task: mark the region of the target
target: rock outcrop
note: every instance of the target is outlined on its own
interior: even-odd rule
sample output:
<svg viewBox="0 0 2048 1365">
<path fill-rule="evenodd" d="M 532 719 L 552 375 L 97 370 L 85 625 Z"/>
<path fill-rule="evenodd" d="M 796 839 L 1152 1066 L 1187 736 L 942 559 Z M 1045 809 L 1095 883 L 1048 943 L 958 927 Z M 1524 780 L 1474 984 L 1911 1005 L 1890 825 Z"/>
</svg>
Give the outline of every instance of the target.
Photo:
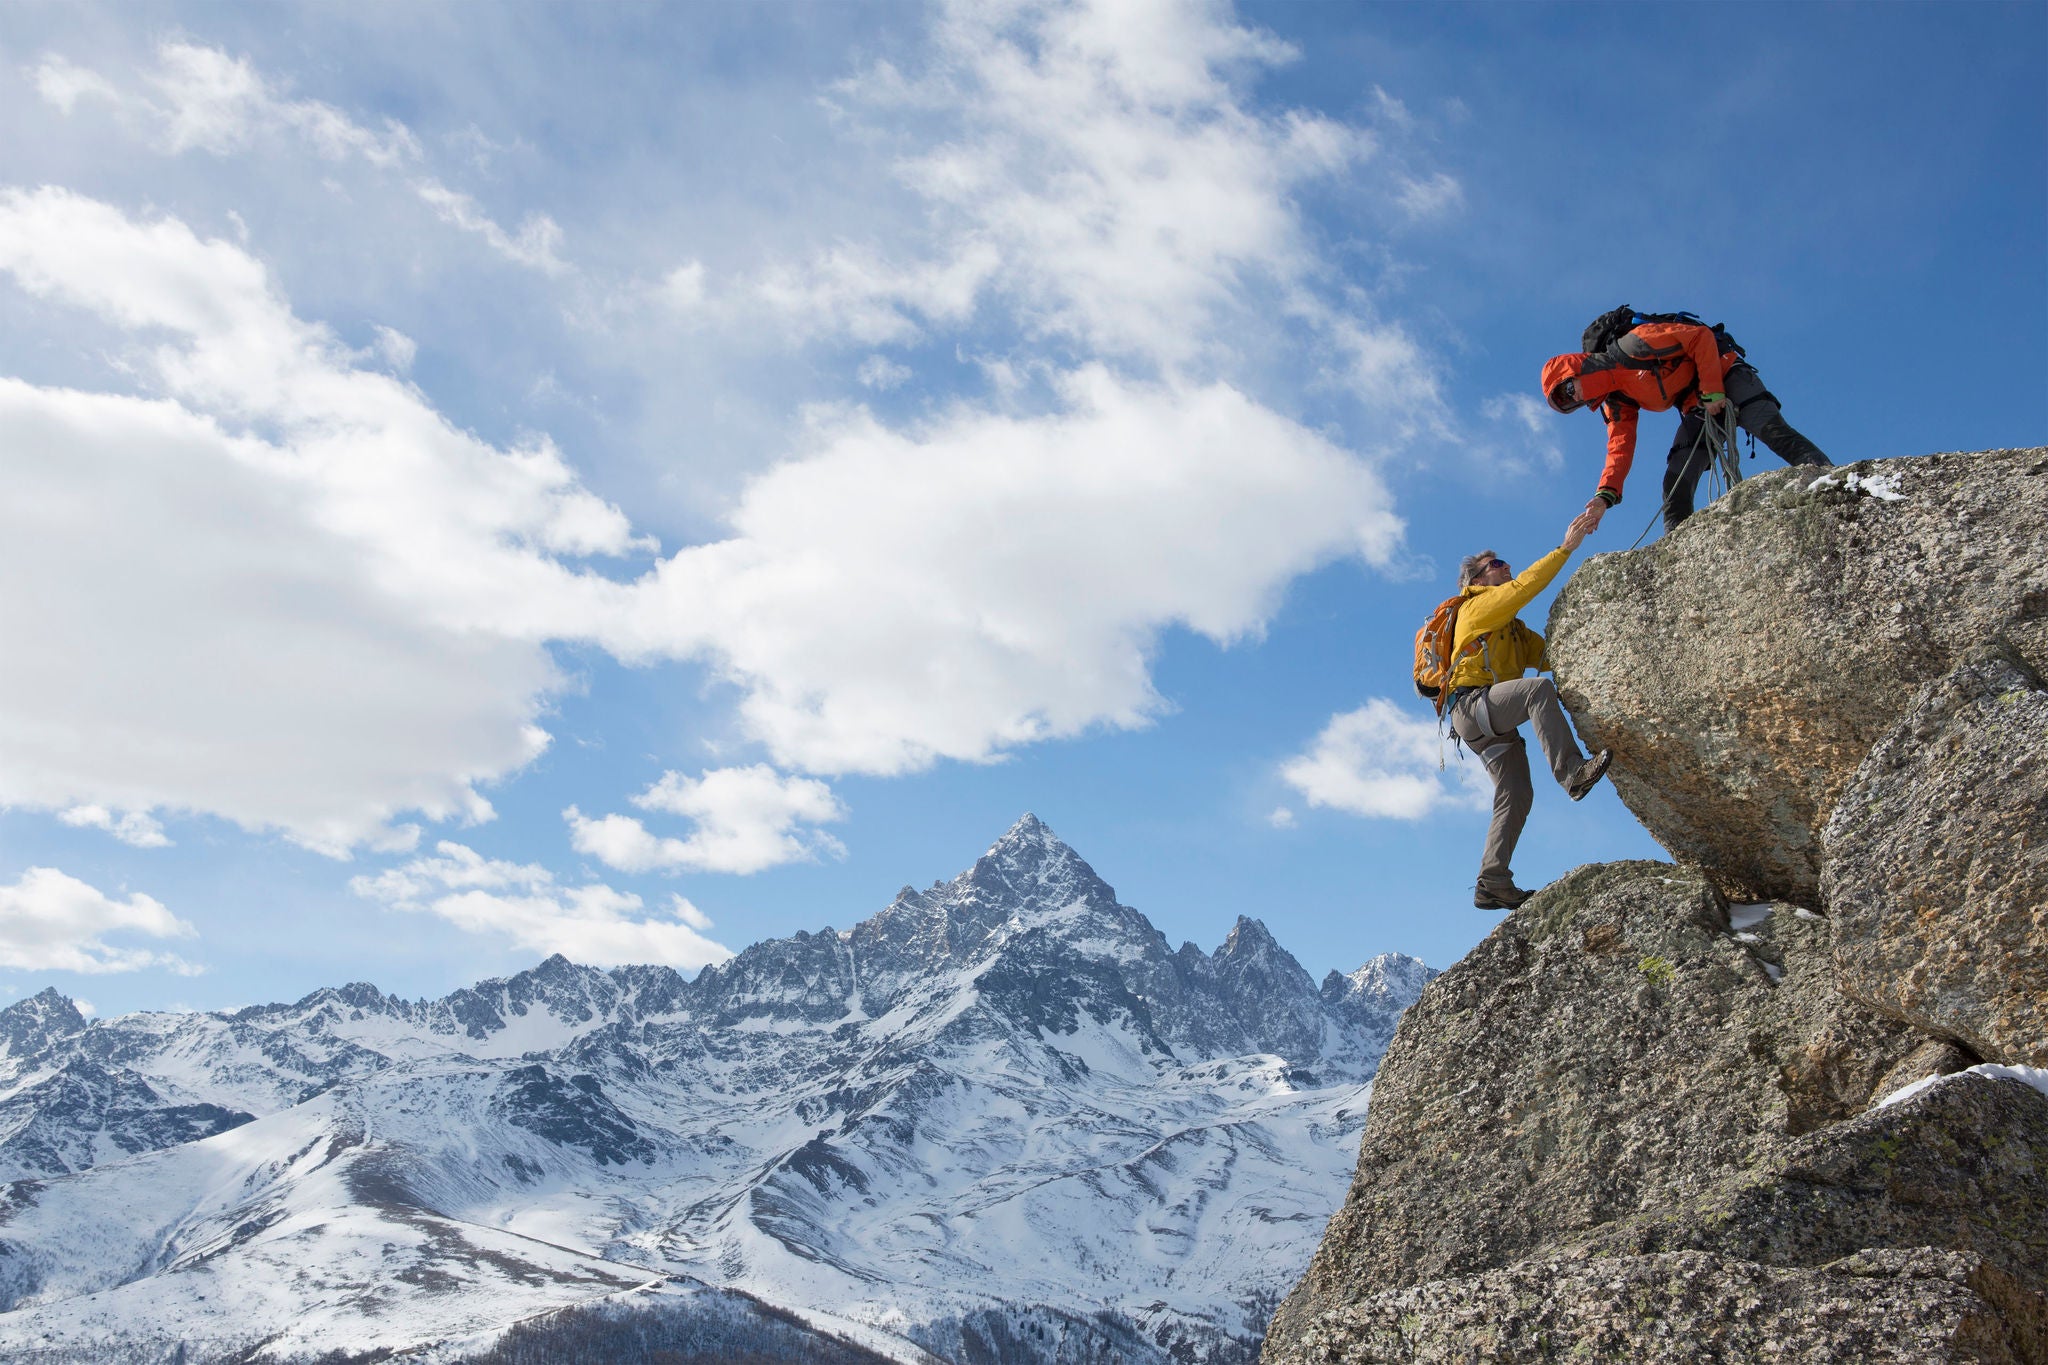
<svg viewBox="0 0 2048 1365">
<path fill-rule="evenodd" d="M 1732 900 L 1816 902 L 1824 824 L 1867 753 L 1911 707 L 1918 692 L 1987 641 L 2001 639 L 2038 671 L 2048 666 L 2048 557 L 2042 554 L 2042 527 L 2048 526 L 2048 448 L 1869 461 L 1825 472 L 1788 468 L 1749 479 L 1669 536 L 1640 551 L 1596 556 L 1575 574 L 1553 606 L 1547 634 L 1560 690 L 1586 742 L 1614 749 L 1613 781 L 1620 798 L 1675 858 L 1700 866 Z"/>
<path fill-rule="evenodd" d="M 1704 880 L 1664 864 L 1641 862 L 1580 868 L 1519 912 L 1422 994 L 1382 1060 L 1351 1198 L 1330 1225 L 1315 1271 L 1341 1265 L 1332 1283 L 1408 1284 L 1507 1263 L 1559 1238 L 1697 1195 L 1777 1149 L 1783 1139 L 1861 1111 L 1881 1077 L 1917 1045 L 1918 1037 L 1827 990 L 1831 971 L 1824 923 L 1783 906 L 1743 942 L 1732 935 L 1723 901 Z"/>
<path fill-rule="evenodd" d="M 1956 1038 L 1985 1059 L 2048 1067 L 2048 689 L 2022 661 L 1993 647 L 1923 689 L 1909 714 L 1875 747 L 1854 775 L 1825 830 L 1822 895 L 1833 923 L 1836 965 L 1842 990 L 1893 1018 Z"/>
<path fill-rule="evenodd" d="M 1598 1360 L 2027 1360 L 2048 1345 L 2040 1293 L 2048 1252 L 2048 1096 L 2016 1081 L 1957 1075 L 1884 1109 L 1869 1106 L 1913 1070 L 1926 1038 L 1835 991 L 1827 920 L 1788 903 L 1736 913 L 1702 877 L 1662 863 L 1583 867 L 1541 893 L 1422 994 L 1383 1059 L 1352 1188 L 1305 1278 L 1273 1321 L 1266 1362 L 1547 1360 L 1581 1344 Z M 1880 1309 L 1914 1325 L 1902 1334 L 1856 1319 Z M 1968 1355 L 1964 1343 L 2003 1340 L 2007 1354 Z"/>
<path fill-rule="evenodd" d="M 1592 1361 L 1647 1365 L 1801 1361 L 1888 1365 L 1953 1359 L 1983 1365 L 2024 1365 L 1982 1288 L 1986 1278 L 1981 1262 L 1967 1254 L 1922 1252 L 1857 1257 L 1817 1271 L 1787 1271 L 1693 1252 L 1598 1260 L 1529 1261 L 1462 1280 L 1426 1283 L 1339 1309 L 1325 1328 L 1330 1334 L 1285 1359 L 1442 1365 L 1514 1361 Z"/>
<path fill-rule="evenodd" d="M 1271 1323 L 1264 1362 L 1566 1361 L 2048 1362 L 2048 1099 L 2043 1038 L 2048 989 L 2048 575 L 2038 547 L 2048 516 L 2048 450 L 1931 457 L 1755 478 L 1649 550 L 1594 559 L 1562 593 L 1550 621 L 1551 655 L 1583 736 L 1613 749 L 1616 789 L 1679 862 L 1582 867 L 1544 890 L 1425 991 L 1403 1020 L 1377 1078 L 1353 1184 L 1309 1271 Z"/>
</svg>

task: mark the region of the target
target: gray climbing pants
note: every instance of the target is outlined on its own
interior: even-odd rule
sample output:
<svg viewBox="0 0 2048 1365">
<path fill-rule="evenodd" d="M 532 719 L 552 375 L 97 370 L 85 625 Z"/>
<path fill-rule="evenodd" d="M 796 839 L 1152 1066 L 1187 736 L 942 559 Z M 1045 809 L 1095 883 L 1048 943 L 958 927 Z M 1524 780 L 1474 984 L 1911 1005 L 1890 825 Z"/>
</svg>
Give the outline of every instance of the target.
<svg viewBox="0 0 2048 1365">
<path fill-rule="evenodd" d="M 1550 678 L 1537 677 L 1509 681 L 1461 692 L 1450 710 L 1451 725 L 1461 740 L 1478 754 L 1495 783 L 1494 803 L 1477 882 L 1486 890 L 1512 886 L 1510 863 L 1534 798 L 1526 745 L 1517 727 L 1531 720 L 1543 755 L 1558 783 L 1564 787 L 1586 761 Z"/>
</svg>

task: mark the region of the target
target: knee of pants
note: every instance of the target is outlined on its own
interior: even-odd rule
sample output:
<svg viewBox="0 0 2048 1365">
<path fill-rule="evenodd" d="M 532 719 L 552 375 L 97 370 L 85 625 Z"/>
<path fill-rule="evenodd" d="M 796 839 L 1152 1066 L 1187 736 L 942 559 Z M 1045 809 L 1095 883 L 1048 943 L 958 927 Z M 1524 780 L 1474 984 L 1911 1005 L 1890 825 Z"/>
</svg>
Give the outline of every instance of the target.
<svg viewBox="0 0 2048 1365">
<path fill-rule="evenodd" d="M 1526 743 L 1518 732 L 1506 737 L 1504 741 L 1489 746 L 1480 753 L 1482 763 L 1499 788 L 1513 785 L 1513 778 L 1518 758 L 1521 767 L 1526 769 Z"/>
<path fill-rule="evenodd" d="M 1517 733 L 1507 741 L 1490 747 L 1482 755 L 1483 763 L 1494 783 L 1496 809 L 1511 809 L 1518 804 L 1526 808 L 1533 795 L 1526 743 Z"/>
<path fill-rule="evenodd" d="M 1754 435 L 1761 436 L 1765 427 L 1781 418 L 1781 409 L 1773 399 L 1764 398 L 1741 408 L 1738 414 L 1738 426 Z"/>
</svg>

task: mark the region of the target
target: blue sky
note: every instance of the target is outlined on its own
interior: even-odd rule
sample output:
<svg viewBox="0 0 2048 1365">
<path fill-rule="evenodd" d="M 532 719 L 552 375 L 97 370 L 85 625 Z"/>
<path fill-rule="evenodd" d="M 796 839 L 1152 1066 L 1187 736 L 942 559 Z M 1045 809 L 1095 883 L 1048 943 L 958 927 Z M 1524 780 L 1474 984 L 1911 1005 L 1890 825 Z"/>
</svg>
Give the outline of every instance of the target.
<svg viewBox="0 0 2048 1365">
<path fill-rule="evenodd" d="M 0 1000 L 54 985 L 106 1012 L 275 1000 L 350 979 L 429 996 L 563 952 L 584 961 L 701 963 L 762 938 L 865 918 L 904 885 L 953 875 L 1027 809 L 1043 817 L 1171 938 L 1214 947 L 1239 913 L 1259 917 L 1316 974 L 1395 949 L 1447 965 L 1492 926 L 1468 901 L 1484 819 L 1477 768 L 1437 773 L 1431 713 L 1407 689 L 1408 642 L 1462 554 L 1490 545 L 1518 568 L 1554 545 L 1601 466 L 1599 422 L 1541 410 L 1535 372 L 1605 307 L 1690 308 L 1731 325 L 1797 425 L 1839 461 L 2048 440 L 2048 11 L 2035 3 L 1742 6 L 1005 4 L 8 6 L 0 26 L 0 497 Z M 1516 868 L 1525 884 L 1655 848 L 1606 788 L 1579 806 L 1541 790 Z M 1642 469 L 1586 552 L 1623 549 L 1647 520 L 1671 418 L 1646 418 Z"/>
</svg>

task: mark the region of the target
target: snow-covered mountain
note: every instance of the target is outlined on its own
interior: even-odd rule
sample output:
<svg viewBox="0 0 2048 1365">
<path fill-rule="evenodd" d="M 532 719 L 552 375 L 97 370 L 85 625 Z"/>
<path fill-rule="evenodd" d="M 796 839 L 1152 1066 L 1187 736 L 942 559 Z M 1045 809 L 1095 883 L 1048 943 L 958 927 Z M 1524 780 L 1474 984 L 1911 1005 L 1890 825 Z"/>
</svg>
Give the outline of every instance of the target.
<svg viewBox="0 0 2048 1365">
<path fill-rule="evenodd" d="M 170 1348 L 283 1356 L 446 1343 L 673 1277 L 754 1295 L 905 1360 L 1011 1357 L 1242 1360 L 1256 1344 L 1272 1305 L 1300 1273 L 1345 1189 L 1374 1068 L 1400 1014 L 1434 972 L 1392 954 L 1316 984 L 1255 919 L 1241 919 L 1219 949 L 1175 949 L 1036 818 L 1027 815 L 962 876 L 898 898 L 862 924 L 764 942 L 690 980 L 656 966 L 597 971 L 558 958 L 434 1002 L 403 1002 L 362 983 L 230 1014 L 139 1014 L 89 1024 L 52 990 L 0 1012 L 0 1192 L 0 1352 Z"/>
</svg>

